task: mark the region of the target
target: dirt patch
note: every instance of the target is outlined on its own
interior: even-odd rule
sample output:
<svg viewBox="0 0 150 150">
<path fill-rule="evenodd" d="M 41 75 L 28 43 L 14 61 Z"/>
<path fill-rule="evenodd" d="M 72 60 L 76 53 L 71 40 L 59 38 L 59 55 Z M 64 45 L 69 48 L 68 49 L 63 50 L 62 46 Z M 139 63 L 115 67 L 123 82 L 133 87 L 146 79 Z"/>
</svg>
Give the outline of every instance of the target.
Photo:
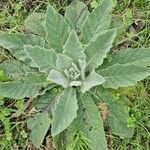
<svg viewBox="0 0 150 150">
<path fill-rule="evenodd" d="M 2 8 L 7 4 L 8 0 L 0 0 L 0 10 Z"/>
</svg>

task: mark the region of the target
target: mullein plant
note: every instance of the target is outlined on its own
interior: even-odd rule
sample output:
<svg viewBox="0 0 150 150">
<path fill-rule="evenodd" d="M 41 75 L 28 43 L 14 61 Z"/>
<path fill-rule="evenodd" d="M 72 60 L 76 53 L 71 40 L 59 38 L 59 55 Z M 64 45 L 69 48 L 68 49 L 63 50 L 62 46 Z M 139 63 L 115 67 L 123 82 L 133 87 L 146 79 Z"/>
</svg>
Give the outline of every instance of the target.
<svg viewBox="0 0 150 150">
<path fill-rule="evenodd" d="M 38 148 L 42 145 L 44 138 L 48 131 L 52 136 L 54 149 L 77 150 L 83 149 L 90 150 L 107 150 L 107 144 L 104 131 L 102 118 L 98 110 L 97 103 L 103 102 L 107 104 L 109 110 L 109 114 L 107 119 L 109 127 L 113 133 L 123 138 L 129 137 L 133 137 L 134 128 L 128 125 L 128 120 L 129 116 L 128 112 L 124 106 L 118 99 L 114 91 L 120 87 L 125 87 L 132 86 L 150 75 L 150 69 L 147 67 L 150 66 L 150 48 L 130 48 L 121 50 L 114 53 L 108 53 L 112 47 L 116 36 L 116 32 L 117 28 L 111 26 L 111 22 L 112 0 L 102 0 L 100 4 L 90 13 L 88 9 L 84 3 L 78 0 L 74 0 L 66 9 L 64 16 L 58 13 L 52 6 L 48 5 L 46 13 L 34 13 L 28 16 L 25 22 L 26 33 L 12 33 L 0 32 L 0 45 L 11 53 L 12 59 L 6 60 L 0 64 L 0 68 L 12 79 L 5 82 L 0 82 L 0 96 L 15 99 L 32 99 L 36 101 L 32 104 L 37 110 L 35 116 L 27 120 L 27 125 L 30 130 L 30 138 L 34 145 Z"/>
</svg>

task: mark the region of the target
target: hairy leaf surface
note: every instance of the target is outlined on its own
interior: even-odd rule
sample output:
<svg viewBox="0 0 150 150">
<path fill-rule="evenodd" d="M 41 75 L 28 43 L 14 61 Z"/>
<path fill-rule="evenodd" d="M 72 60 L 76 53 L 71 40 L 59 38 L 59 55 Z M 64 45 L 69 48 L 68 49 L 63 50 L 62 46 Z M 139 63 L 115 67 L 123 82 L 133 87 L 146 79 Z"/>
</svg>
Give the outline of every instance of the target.
<svg viewBox="0 0 150 150">
<path fill-rule="evenodd" d="M 106 69 L 99 71 L 100 75 L 102 75 L 105 79 L 106 80 L 103 84 L 104 87 L 107 88 L 112 88 L 116 89 L 120 87 L 124 87 L 131 86 L 135 85 L 138 81 L 142 80 L 147 77 L 150 76 L 150 69 L 148 68 L 143 67 L 139 66 L 129 65 L 124 65 L 116 64 L 111 66 Z"/>
<path fill-rule="evenodd" d="M 27 45 L 25 46 L 24 47 L 24 48 L 28 56 L 31 60 L 31 66 L 39 68 L 39 69 L 41 72 L 45 72 L 47 74 L 49 73 L 51 69 L 55 69 L 56 67 L 56 54 L 54 50 L 48 50 L 44 48 L 37 46 L 34 47 Z"/>
<path fill-rule="evenodd" d="M 73 0 L 69 6 L 67 8 L 65 14 L 65 18 L 66 22 L 70 25 L 71 29 L 77 30 L 81 30 L 81 28 L 82 28 L 89 13 L 89 12 L 85 4 L 82 2 L 78 0 Z"/>
<path fill-rule="evenodd" d="M 110 65 L 114 64 L 116 63 L 129 65 L 130 64 L 140 66 L 150 66 L 150 48 L 130 48 L 128 49 L 124 49 L 119 51 L 115 53 L 111 56 L 112 58 L 111 57 L 112 61 L 111 60 Z"/>
<path fill-rule="evenodd" d="M 81 91 L 84 93 L 89 90 L 93 87 L 101 84 L 105 82 L 105 79 L 97 73 L 94 71 L 92 71 L 89 75 L 83 82 L 81 87 Z"/>
<path fill-rule="evenodd" d="M 55 92 L 52 90 L 48 91 L 43 95 L 40 95 L 36 100 L 33 105 L 39 110 L 43 110 L 47 108 L 48 106 L 50 109 L 50 110 L 54 108 L 51 108 L 52 103 L 56 96 L 57 92 Z M 51 85 L 53 89 L 55 86 L 54 84 Z"/>
<path fill-rule="evenodd" d="M 120 136 L 121 137 L 127 138 L 131 138 L 133 136 L 134 132 L 134 128 L 128 127 L 127 126 L 127 121 L 129 117 L 129 115 L 127 111 L 122 103 L 116 102 L 117 103 L 113 103 L 109 108 L 110 112 L 108 119 L 108 122 L 110 127 L 112 131 L 112 133 L 113 133 Z"/>
<path fill-rule="evenodd" d="M 67 79 L 67 77 L 62 73 L 56 70 L 51 70 L 49 75 L 48 75 L 47 79 L 55 83 L 64 87 L 65 88 L 67 88 L 69 85 L 69 79 Z"/>
<path fill-rule="evenodd" d="M 28 36 L 28 40 L 30 40 L 29 44 L 27 45 L 36 46 L 45 47 L 46 45 L 45 39 L 43 37 L 33 34 L 29 34 Z"/>
<path fill-rule="evenodd" d="M 63 72 L 65 72 L 63 71 L 70 68 L 73 61 L 70 57 L 68 57 L 64 54 L 58 54 L 57 57 L 56 63 L 57 69 Z"/>
<path fill-rule="evenodd" d="M 27 123 L 28 128 L 31 130 L 30 136 L 30 140 L 31 139 L 33 144 L 38 148 L 40 148 L 40 147 L 42 144 L 45 136 L 50 126 L 51 122 L 51 120 L 49 116 L 49 113 L 45 112 L 43 112 L 41 113 L 36 115 L 35 117 L 28 120 Z"/>
<path fill-rule="evenodd" d="M 78 117 L 76 121 L 77 129 L 85 134 L 85 135 L 90 141 L 91 149 L 94 150 L 107 150 L 107 147 L 106 140 L 104 132 L 103 123 L 101 118 L 100 113 L 97 108 L 97 107 L 91 98 L 87 95 L 81 95 L 80 99 L 79 100 L 79 107 L 80 105 L 78 112 Z"/>
<path fill-rule="evenodd" d="M 83 44 L 87 44 L 98 36 L 100 33 L 101 32 L 109 28 L 110 23 L 111 19 L 110 15 L 109 13 L 111 12 L 112 4 L 112 0 L 102 0 L 101 4 L 91 12 L 91 13 L 88 17 L 82 30 L 81 31 L 81 41 Z"/>
<path fill-rule="evenodd" d="M 45 25 L 46 35 L 46 39 L 49 44 L 51 47 L 52 48 L 58 52 L 62 52 L 63 50 L 63 46 L 66 41 L 67 38 L 69 34 L 69 26 L 65 21 L 63 17 L 55 11 L 55 10 L 52 6 L 48 6 L 46 14 Z"/>
<path fill-rule="evenodd" d="M 9 50 L 11 54 L 18 58 L 19 59 L 24 60 L 25 52 L 23 50 L 23 45 L 29 43 L 28 38 L 28 37 L 22 34 L 13 34 L 4 33 L 0 34 L 0 46 L 2 46 L 4 48 Z"/>
<path fill-rule="evenodd" d="M 37 13 L 35 12 L 33 13 L 26 18 L 25 22 L 25 26 L 28 31 L 42 36 L 45 36 L 46 32 L 45 34 L 45 30 L 42 24 L 45 18 L 45 14 L 43 13 Z"/>
<path fill-rule="evenodd" d="M 109 112 L 108 121 L 110 127 L 113 133 L 120 136 L 120 137 L 129 138 L 133 136 L 134 132 L 134 128 L 130 127 L 127 127 L 128 122 L 127 121 L 129 117 L 129 114 L 126 107 L 125 106 L 122 102 L 115 99 L 115 97 L 114 93 L 106 90 L 102 88 L 96 88 L 96 94 L 100 100 L 101 100 L 108 105 Z M 122 96 L 121 99 L 124 99 Z"/>
<path fill-rule="evenodd" d="M 76 93 L 75 89 L 71 88 L 67 88 L 69 89 L 66 89 L 58 96 L 56 105 L 53 113 L 52 130 L 52 136 L 55 136 L 67 128 L 71 123 L 77 116 L 77 112 L 76 112 L 78 108 L 77 102 Z"/>
<path fill-rule="evenodd" d="M 86 63 L 87 61 L 87 70 L 91 70 L 95 68 L 96 68 L 103 63 L 103 59 L 105 58 L 107 53 L 110 49 L 112 46 L 113 40 L 114 42 L 115 34 L 115 30 L 109 30 L 105 32 L 98 37 L 97 38 L 95 41 L 90 42 L 86 49 L 85 48 L 85 53 L 87 58 Z"/>
<path fill-rule="evenodd" d="M 20 80 L 24 78 L 24 75 L 30 71 L 30 68 L 26 65 L 18 61 L 12 60 L 5 60 L 4 62 L 0 64 L 0 69 L 1 69 L 10 77 L 15 80 Z"/>
<path fill-rule="evenodd" d="M 84 53 L 84 49 L 82 47 L 81 43 L 80 43 L 76 33 L 73 29 L 70 34 L 64 46 L 64 50 L 63 53 L 68 56 L 72 58 L 73 58 L 74 62 L 78 62 L 79 59 L 84 60 L 86 57 Z"/>
<path fill-rule="evenodd" d="M 1 33 L 0 36 L 0 46 L 2 46 L 4 48 L 9 50 L 12 55 L 16 57 L 16 58 L 20 60 L 27 61 L 28 57 L 27 58 L 26 54 L 23 49 L 23 45 L 27 44 L 30 45 L 35 46 L 33 45 L 45 46 L 45 42 L 43 38 L 35 35 L 25 35 L 17 33 L 11 34 L 13 33 Z"/>
<path fill-rule="evenodd" d="M 36 72 L 30 72 L 25 76 L 24 80 L 33 84 L 43 84 L 43 85 L 47 84 L 46 78 L 43 74 L 39 74 Z"/>
<path fill-rule="evenodd" d="M 85 79 L 85 75 L 86 65 L 86 61 L 82 60 L 78 60 L 81 73 L 81 77 L 83 81 Z"/>
<path fill-rule="evenodd" d="M 16 81 L 12 82 L 6 82 L 0 83 L 0 96 L 5 97 L 17 99 L 19 99 L 27 97 L 36 97 L 39 93 L 42 87 L 42 85 L 40 84 L 33 84 L 29 82 L 24 81 L 20 82 L 22 81 L 18 82 L 20 81 Z"/>
</svg>

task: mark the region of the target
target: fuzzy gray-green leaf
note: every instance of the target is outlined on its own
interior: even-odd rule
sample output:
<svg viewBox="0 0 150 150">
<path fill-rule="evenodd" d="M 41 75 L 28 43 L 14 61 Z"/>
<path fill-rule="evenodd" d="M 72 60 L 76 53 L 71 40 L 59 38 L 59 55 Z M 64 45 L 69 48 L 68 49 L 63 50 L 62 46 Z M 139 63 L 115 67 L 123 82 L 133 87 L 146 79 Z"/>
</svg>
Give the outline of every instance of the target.
<svg viewBox="0 0 150 150">
<path fill-rule="evenodd" d="M 55 69 L 56 67 L 56 54 L 54 50 L 48 50 L 44 48 L 37 46 L 34 47 L 27 45 L 23 47 L 25 48 L 24 49 L 28 56 L 31 60 L 31 65 L 32 67 L 36 67 L 40 69 L 39 70 L 42 72 L 46 72 L 44 73 L 49 74 L 50 70 Z"/>
<path fill-rule="evenodd" d="M 28 120 L 27 123 L 28 128 L 31 130 L 30 137 L 31 140 L 35 147 L 40 148 L 41 144 L 42 145 L 44 138 L 46 134 L 49 129 L 51 122 L 51 120 L 49 116 L 49 113 L 45 112 L 42 112 L 42 113 L 35 115 L 35 117 Z"/>
<path fill-rule="evenodd" d="M 1 69 L 10 77 L 15 80 L 19 80 L 25 77 L 23 76 L 30 71 L 30 67 L 18 61 L 12 60 L 5 60 L 4 62 L 0 64 L 0 69 Z"/>
<path fill-rule="evenodd" d="M 23 45 L 27 44 L 30 45 L 34 46 L 35 45 L 41 45 L 39 46 L 43 45 L 44 47 L 45 42 L 43 38 L 35 35 L 25 35 L 17 33 L 1 33 L 0 36 L 0 46 L 2 46 L 4 48 L 9 50 L 11 54 L 17 58 L 17 59 L 21 60 L 26 61 L 28 58 L 26 54 L 23 49 Z"/>
<path fill-rule="evenodd" d="M 114 64 L 106 69 L 100 70 L 99 73 L 101 75 L 105 78 L 106 81 L 103 84 L 104 87 L 107 88 L 112 88 L 116 89 L 120 87 L 124 87 L 131 86 L 135 85 L 138 81 L 140 81 L 149 76 L 150 76 L 150 69 L 145 67 L 132 65 L 128 65 Z"/>
<path fill-rule="evenodd" d="M 105 81 L 105 79 L 100 75 L 93 70 L 85 80 L 83 80 L 81 88 L 81 91 L 84 93 L 92 88 L 92 87 L 103 84 Z"/>
<path fill-rule="evenodd" d="M 35 97 L 39 94 L 42 87 L 42 85 L 40 84 L 33 84 L 29 82 L 24 81 L 20 82 L 22 81 L 18 82 L 20 81 L 15 81 L 13 82 L 0 82 L 0 96 L 5 97 L 17 99 L 19 99 L 27 97 Z"/>
<path fill-rule="evenodd" d="M 98 67 L 99 66 L 103 63 L 103 59 L 105 58 L 107 53 L 110 49 L 112 46 L 112 44 L 114 40 L 116 34 L 115 30 L 109 30 L 105 32 L 98 37 L 97 38 L 95 41 L 91 41 L 85 50 L 85 52 L 87 59 L 86 58 L 87 65 L 86 69 L 89 70 L 91 70 Z"/>
<path fill-rule="evenodd" d="M 44 95 L 40 95 L 33 104 L 34 107 L 39 110 L 44 110 L 45 109 L 51 105 L 52 105 L 54 99 L 55 99 L 57 92 L 53 92 L 52 88 L 51 90 L 46 92 Z M 53 84 L 50 86 L 53 88 L 56 86 Z"/>
<path fill-rule="evenodd" d="M 45 74 L 39 74 L 36 72 L 31 72 L 27 73 L 27 74 L 24 78 L 24 80 L 33 84 L 43 84 L 43 85 L 47 84 L 47 81 L 45 76 L 43 75 Z"/>
<path fill-rule="evenodd" d="M 73 59 L 74 62 L 78 62 L 79 59 L 84 60 L 86 57 L 84 53 L 84 49 L 82 48 L 82 44 L 80 42 L 75 31 L 73 30 L 72 29 L 71 33 L 70 33 L 68 38 L 64 46 L 64 50 L 63 53 Z"/>
<path fill-rule="evenodd" d="M 110 127 L 113 133 L 120 136 L 121 137 L 125 138 L 129 138 L 133 136 L 134 132 L 134 128 L 132 127 L 127 127 L 128 123 L 129 113 L 126 108 L 124 103 L 121 102 L 121 100 L 123 101 L 127 100 L 123 97 L 120 97 L 118 100 L 118 96 L 116 101 L 116 98 L 115 93 L 109 91 L 100 87 L 95 89 L 96 93 L 95 93 L 98 98 L 98 99 L 107 104 L 109 110 L 108 121 Z"/>
<path fill-rule="evenodd" d="M 28 41 L 28 37 L 22 34 L 13 34 L 3 33 L 1 34 L 0 35 L 0 46 L 2 46 L 4 48 L 9 50 L 11 54 L 18 58 L 18 59 L 23 60 L 24 60 L 25 52 L 23 50 L 23 45 L 29 43 Z"/>
<path fill-rule="evenodd" d="M 112 57 L 111 59 L 113 60 L 110 62 L 110 66 L 111 65 L 116 63 L 129 65 L 130 64 L 140 66 L 150 66 L 150 48 L 127 48 L 129 49 L 124 49 L 117 52 L 110 56 Z"/>
<path fill-rule="evenodd" d="M 51 70 L 47 78 L 49 80 L 55 83 L 64 87 L 65 88 L 67 88 L 69 86 L 69 82 L 70 82 L 64 74 L 56 70 Z"/>
<path fill-rule="evenodd" d="M 47 9 L 45 21 L 46 38 L 47 42 L 48 42 L 49 46 L 58 52 L 62 52 L 63 50 L 63 46 L 66 41 L 67 38 L 69 34 L 69 26 L 65 21 L 63 17 L 59 14 L 55 10 L 52 6 L 48 6 Z"/>
<path fill-rule="evenodd" d="M 45 36 L 46 32 L 45 34 L 45 30 L 42 24 L 45 18 L 45 17 L 44 13 L 37 13 L 35 12 L 33 13 L 26 18 L 25 22 L 25 26 L 28 31 L 39 35 Z"/>
<path fill-rule="evenodd" d="M 65 14 L 65 18 L 66 22 L 70 25 L 71 29 L 77 30 L 81 30 L 81 28 L 82 28 L 89 13 L 89 12 L 85 4 L 82 2 L 78 0 L 73 0 L 69 6 L 67 8 Z"/>
<path fill-rule="evenodd" d="M 112 0 L 102 0 L 100 5 L 92 11 L 92 12 L 88 17 L 82 30 L 81 31 L 81 41 L 83 44 L 87 44 L 98 36 L 100 33 L 109 28 L 111 19 L 110 14 L 112 6 Z"/>
<path fill-rule="evenodd" d="M 107 145 L 104 130 L 102 119 L 99 112 L 97 107 L 95 103 L 93 101 L 89 95 L 81 95 L 79 99 L 79 107 L 80 105 L 78 112 L 78 116 L 76 120 L 75 120 L 77 131 L 84 133 L 85 137 L 90 141 L 89 144 L 91 149 L 94 150 L 107 150 Z"/>
<path fill-rule="evenodd" d="M 133 136 L 134 132 L 134 128 L 130 127 L 127 126 L 128 122 L 127 123 L 129 116 L 129 115 L 123 104 L 119 102 L 115 102 L 117 103 L 113 103 L 109 108 L 110 114 L 109 112 L 108 122 L 110 127 L 112 131 L 112 133 L 113 133 L 120 136 L 120 137 L 127 138 L 131 138 Z"/>
<path fill-rule="evenodd" d="M 76 90 L 72 88 L 67 88 L 69 89 L 66 89 L 58 96 L 56 105 L 53 113 L 52 128 L 52 136 L 56 136 L 57 135 L 68 127 L 77 116 L 77 110 L 78 108 L 76 94 Z"/>
<path fill-rule="evenodd" d="M 69 85 L 69 86 L 73 87 L 72 86 L 78 87 L 76 86 L 81 86 L 82 84 L 82 82 L 80 81 L 71 81 Z"/>
<path fill-rule="evenodd" d="M 69 69 L 71 67 L 73 60 L 69 57 L 68 57 L 64 54 L 59 53 L 57 56 L 56 65 L 58 70 L 62 71 L 63 72 L 65 71 L 63 70 Z"/>
<path fill-rule="evenodd" d="M 82 60 L 78 60 L 81 73 L 81 77 L 83 81 L 85 78 L 86 65 L 86 61 Z"/>
</svg>

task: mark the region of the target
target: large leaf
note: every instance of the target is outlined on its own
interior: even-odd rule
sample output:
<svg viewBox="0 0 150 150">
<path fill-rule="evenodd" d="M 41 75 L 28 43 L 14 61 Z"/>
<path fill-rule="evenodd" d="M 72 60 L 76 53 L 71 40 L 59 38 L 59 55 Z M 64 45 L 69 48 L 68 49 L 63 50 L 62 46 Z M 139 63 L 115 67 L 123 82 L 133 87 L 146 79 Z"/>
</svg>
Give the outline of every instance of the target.
<svg viewBox="0 0 150 150">
<path fill-rule="evenodd" d="M 25 53 L 23 50 L 23 45 L 29 43 L 28 38 L 28 37 L 22 34 L 13 34 L 3 33 L 1 34 L 0 35 L 0 46 L 1 46 L 6 49 L 8 49 L 11 53 L 11 54 L 15 56 L 19 59 L 20 58 L 21 60 L 24 59 Z"/>
<path fill-rule="evenodd" d="M 69 34 L 69 26 L 65 21 L 63 17 L 55 11 L 53 7 L 49 6 L 47 8 L 45 23 L 46 35 L 46 39 L 51 48 L 52 48 L 58 52 L 62 52 L 64 43 L 65 43 L 67 38 Z"/>
<path fill-rule="evenodd" d="M 24 48 L 28 56 L 31 60 L 31 66 L 39 68 L 40 71 L 43 72 L 47 73 L 47 74 L 49 73 L 51 69 L 55 69 L 56 67 L 56 54 L 54 50 L 47 50 L 44 48 L 42 48 L 38 46 L 33 47 L 28 45 L 27 45 L 25 46 L 24 47 Z"/>
<path fill-rule="evenodd" d="M 19 99 L 27 97 L 35 97 L 39 94 L 42 87 L 42 85 L 40 84 L 33 84 L 29 82 L 25 81 L 20 82 L 15 81 L 13 82 L 6 82 L 0 83 L 0 96 L 5 97 L 13 98 L 15 99 Z"/>
<path fill-rule="evenodd" d="M 99 100 L 101 100 L 108 105 L 109 112 L 108 121 L 110 127 L 113 133 L 120 136 L 121 137 L 127 138 L 132 137 L 134 132 L 134 128 L 130 127 L 127 127 L 128 124 L 129 114 L 126 107 L 125 108 L 125 104 L 124 104 L 120 101 L 118 99 L 116 100 L 114 93 L 106 90 L 102 88 L 97 88 L 96 92 Z M 120 99 L 124 99 L 122 96 Z"/>
<path fill-rule="evenodd" d="M 26 65 L 18 61 L 12 60 L 5 60 L 4 62 L 0 64 L 0 69 L 1 69 L 10 77 L 15 80 L 19 80 L 25 77 L 23 76 L 30 71 L 30 68 Z"/>
<path fill-rule="evenodd" d="M 97 73 L 94 71 L 93 70 L 85 80 L 84 79 L 81 87 L 81 91 L 84 93 L 89 90 L 93 87 L 101 84 L 105 82 L 105 79 Z"/>
<path fill-rule="evenodd" d="M 90 140 L 90 143 L 89 143 L 92 150 L 107 150 L 107 145 L 104 131 L 103 124 L 100 114 L 100 113 L 97 108 L 97 107 L 93 101 L 89 96 L 90 95 L 81 95 L 81 97 L 79 99 L 79 104 L 78 117 L 75 121 L 77 130 L 78 130 L 83 133 L 84 133 L 85 137 Z"/>
<path fill-rule="evenodd" d="M 101 32 L 109 28 L 110 23 L 111 19 L 110 14 L 112 6 L 112 0 L 102 0 L 101 4 L 96 8 L 94 9 L 87 19 L 83 28 L 81 31 L 81 40 L 83 44 L 87 44 L 92 40 L 96 38 L 100 33 Z"/>
<path fill-rule="evenodd" d="M 133 136 L 134 132 L 134 128 L 128 127 L 128 123 L 129 115 L 127 111 L 122 103 L 117 102 L 115 103 L 109 107 L 109 111 L 110 111 L 109 115 L 108 120 L 109 125 L 112 131 L 112 133 L 113 133 L 120 136 L 120 137 L 127 138 L 131 138 Z"/>
<path fill-rule="evenodd" d="M 48 81 L 47 83 L 46 77 L 42 74 L 38 74 L 37 72 L 31 72 L 27 73 L 27 74 L 24 78 L 24 80 L 33 84 L 40 84 L 47 85 Z"/>
<path fill-rule="evenodd" d="M 150 69 L 141 66 L 127 65 L 115 64 L 106 69 L 100 70 L 99 73 L 101 75 L 105 78 L 106 81 L 103 84 L 104 87 L 107 88 L 112 88 L 116 89 L 120 87 L 124 87 L 131 86 L 135 85 L 137 82 L 142 80 L 150 75 Z"/>
<path fill-rule="evenodd" d="M 44 13 L 37 13 L 35 12 L 33 13 L 26 18 L 25 22 L 25 26 L 28 31 L 39 35 L 45 36 L 46 33 L 45 32 L 44 28 L 42 24 L 45 18 L 45 17 Z"/>
<path fill-rule="evenodd" d="M 49 90 L 51 91 L 47 91 L 44 95 L 40 95 L 36 100 L 33 105 L 34 106 L 39 110 L 43 110 L 50 106 L 51 106 L 51 105 L 53 101 L 56 96 L 57 92 L 56 91 L 58 90 Z M 51 85 L 53 89 L 55 86 L 54 84 Z"/>
<path fill-rule="evenodd" d="M 73 29 L 70 34 L 64 46 L 64 50 L 63 53 L 68 56 L 72 58 L 73 58 L 74 63 L 75 62 L 78 62 L 79 59 L 84 60 L 86 57 L 84 53 L 84 49 L 82 47 L 81 43 L 80 43 L 76 33 Z"/>
<path fill-rule="evenodd" d="M 31 130 L 30 137 L 31 140 L 34 145 L 35 146 L 39 149 L 42 144 L 45 136 L 50 126 L 51 122 L 51 120 L 49 116 L 49 113 L 45 112 L 42 113 L 38 114 L 35 117 L 28 120 L 27 123 L 28 128 Z"/>
<path fill-rule="evenodd" d="M 65 88 L 67 88 L 69 86 L 69 82 L 70 82 L 68 78 L 67 80 L 67 77 L 62 73 L 56 70 L 51 70 L 47 78 L 49 80 L 55 83 L 64 87 Z"/>
<path fill-rule="evenodd" d="M 88 9 L 87 8 L 84 3 L 78 0 L 73 0 L 66 10 L 65 15 L 66 22 L 70 25 L 71 29 L 77 30 L 81 30 L 81 28 L 82 28 L 87 17 L 89 13 Z"/>
<path fill-rule="evenodd" d="M 110 25 L 110 29 L 114 29 L 115 27 L 116 31 L 116 36 L 114 42 L 117 46 L 118 42 L 119 44 L 122 38 L 123 38 L 123 34 L 126 27 L 125 26 L 124 22 L 123 21 L 123 17 L 120 15 L 113 15 L 111 21 Z"/>
<path fill-rule="evenodd" d="M 140 66 L 150 66 L 150 48 L 127 48 L 129 49 L 124 49 L 117 52 L 112 55 L 111 56 L 112 61 L 109 63 L 114 64 L 116 63 L 129 65 L 130 64 Z"/>
<path fill-rule="evenodd" d="M 98 37 L 97 38 L 95 41 L 91 41 L 87 47 L 85 51 L 85 53 L 87 58 L 86 63 L 87 61 L 87 70 L 93 70 L 91 69 L 96 68 L 103 63 L 103 59 L 105 58 L 107 53 L 110 49 L 112 46 L 113 40 L 114 42 L 115 34 L 115 30 L 109 30 L 105 32 Z"/>
<path fill-rule="evenodd" d="M 29 34 L 28 36 L 28 40 L 30 40 L 28 44 L 28 45 L 35 46 L 45 47 L 46 45 L 46 43 L 44 37 L 39 36 L 34 34 Z"/>
<path fill-rule="evenodd" d="M 30 45 L 34 45 L 32 46 L 36 45 L 43 46 L 45 45 L 45 43 L 44 39 L 38 36 L 34 35 L 25 35 L 17 33 L 11 34 L 13 33 L 1 33 L 0 36 L 0 46 L 2 46 L 4 48 L 9 50 L 11 54 L 15 56 L 17 59 L 25 61 L 26 59 L 27 61 L 27 57 L 25 51 L 23 49 L 23 45 L 27 44 Z"/>
<path fill-rule="evenodd" d="M 57 102 L 53 113 L 52 130 L 52 136 L 55 136 L 67 128 L 71 123 L 77 116 L 77 110 L 78 108 L 76 94 L 76 90 L 72 88 L 67 88 L 69 89 L 66 89 L 60 94 L 56 100 L 57 100 Z"/>
</svg>

